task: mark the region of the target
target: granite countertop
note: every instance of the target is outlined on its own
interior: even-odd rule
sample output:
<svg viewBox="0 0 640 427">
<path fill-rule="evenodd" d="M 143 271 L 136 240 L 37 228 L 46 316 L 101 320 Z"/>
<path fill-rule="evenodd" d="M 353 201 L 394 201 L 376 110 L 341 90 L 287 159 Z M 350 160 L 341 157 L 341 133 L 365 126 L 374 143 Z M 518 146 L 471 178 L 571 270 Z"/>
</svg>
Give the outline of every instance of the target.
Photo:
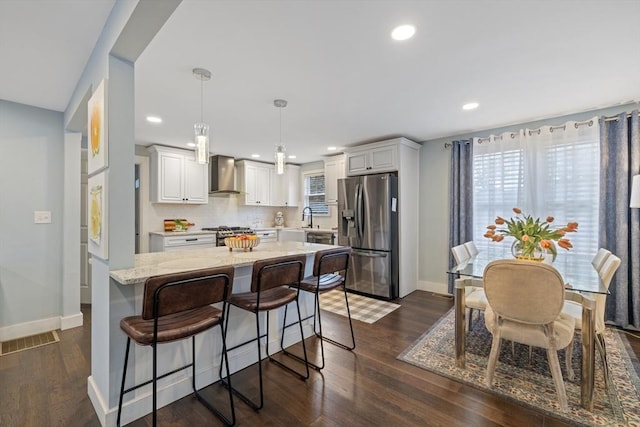
<svg viewBox="0 0 640 427">
<path fill-rule="evenodd" d="M 164 237 L 175 236 L 199 235 L 214 235 L 217 233 L 214 231 L 192 230 L 185 231 L 153 231 L 148 234 L 155 235 L 159 235 Z"/>
<path fill-rule="evenodd" d="M 166 252 L 158 252 L 139 254 L 135 255 L 135 266 L 131 268 L 110 271 L 110 277 L 123 285 L 133 285 L 145 282 L 148 277 L 160 275 L 214 267 L 231 266 L 238 267 L 252 264 L 256 261 L 266 259 L 283 256 L 301 254 L 313 254 L 318 251 L 338 246 L 301 242 L 275 242 L 271 243 L 262 243 L 250 251 L 244 252 L 239 249 L 230 250 L 226 247 L 219 247 Z"/>
</svg>

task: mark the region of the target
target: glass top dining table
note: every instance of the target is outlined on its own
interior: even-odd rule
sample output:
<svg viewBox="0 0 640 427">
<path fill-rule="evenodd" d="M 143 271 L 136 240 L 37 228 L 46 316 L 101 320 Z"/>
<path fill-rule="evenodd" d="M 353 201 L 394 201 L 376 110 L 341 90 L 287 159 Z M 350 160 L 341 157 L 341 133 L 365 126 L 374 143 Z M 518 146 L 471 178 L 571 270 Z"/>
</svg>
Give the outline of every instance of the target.
<svg viewBox="0 0 640 427">
<path fill-rule="evenodd" d="M 582 363 L 581 376 L 581 406 L 588 410 L 593 410 L 593 402 L 595 359 L 595 300 L 592 294 L 607 294 L 608 290 L 603 284 L 589 257 L 568 253 L 561 253 L 551 265 L 558 270 L 564 281 L 566 290 L 576 290 L 582 305 L 582 322 L 577 329 L 581 330 Z M 482 286 L 482 280 L 485 267 L 492 261 L 499 259 L 513 259 L 509 251 L 502 250 L 492 250 L 487 252 L 482 251 L 475 256 L 449 269 L 447 273 L 456 277 L 454 293 L 455 303 L 455 354 L 457 368 L 465 368 L 465 344 L 466 328 L 465 291 L 467 286 Z"/>
<path fill-rule="evenodd" d="M 587 292 L 603 294 L 608 294 L 609 292 L 602 282 L 589 257 L 579 256 L 572 256 L 571 253 L 559 255 L 556 261 L 551 263 L 544 262 L 556 268 L 565 281 L 565 288 L 568 290 L 574 290 L 580 292 Z M 452 267 L 447 273 L 476 279 L 482 279 L 484 270 L 487 264 L 495 260 L 508 258 L 513 259 L 513 257 L 507 255 L 502 251 L 494 251 L 490 253 L 480 252 L 475 256 L 459 264 Z"/>
</svg>

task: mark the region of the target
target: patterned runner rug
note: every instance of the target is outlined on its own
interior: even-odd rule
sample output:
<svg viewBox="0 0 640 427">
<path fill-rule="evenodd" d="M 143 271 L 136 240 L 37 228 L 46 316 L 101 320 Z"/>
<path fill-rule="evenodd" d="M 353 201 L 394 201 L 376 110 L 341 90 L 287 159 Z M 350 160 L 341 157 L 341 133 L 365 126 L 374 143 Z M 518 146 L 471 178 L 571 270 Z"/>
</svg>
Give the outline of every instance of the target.
<svg viewBox="0 0 640 427">
<path fill-rule="evenodd" d="M 369 324 L 373 323 L 400 307 L 400 305 L 352 293 L 348 293 L 349 307 L 352 319 L 359 320 Z M 320 303 L 321 309 L 335 313 L 346 317 L 347 313 L 343 291 L 337 289 L 320 295 Z"/>
<path fill-rule="evenodd" d="M 455 368 L 454 347 L 454 314 L 452 309 L 398 357 L 398 359 L 430 371 L 493 393 L 560 418 L 573 425 L 600 426 L 640 426 L 640 381 L 638 377 L 638 362 L 625 337 L 612 329 L 606 329 L 605 338 L 610 369 L 610 390 L 605 390 L 601 361 L 596 350 L 596 369 L 594 401 L 594 411 L 590 412 L 580 407 L 580 371 L 581 349 L 579 332 L 574 340 L 572 365 L 575 371 L 575 381 L 569 381 L 566 376 L 564 351 L 558 352 L 569 403 L 569 411 L 565 414 L 560 411 L 555 389 L 548 366 L 545 349 L 533 348 L 533 356 L 529 362 L 529 346 L 514 344 L 514 356 L 510 342 L 503 340 L 499 360 L 497 364 L 493 388 L 488 388 L 485 384 L 487 362 L 491 346 L 491 335 L 484 326 L 484 316 L 474 316 L 473 325 L 466 338 L 466 369 Z"/>
</svg>

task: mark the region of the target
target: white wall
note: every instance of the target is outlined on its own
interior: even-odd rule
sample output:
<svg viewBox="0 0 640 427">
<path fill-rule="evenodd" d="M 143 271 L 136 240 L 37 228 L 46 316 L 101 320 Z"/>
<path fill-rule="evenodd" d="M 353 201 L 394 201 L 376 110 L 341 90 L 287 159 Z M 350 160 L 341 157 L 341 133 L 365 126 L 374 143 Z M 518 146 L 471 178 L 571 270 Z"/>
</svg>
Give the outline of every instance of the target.
<svg viewBox="0 0 640 427">
<path fill-rule="evenodd" d="M 460 139 L 466 139 L 474 137 L 485 137 L 491 134 L 498 134 L 523 128 L 530 128 L 534 129 L 544 125 L 560 125 L 570 120 L 582 120 L 589 119 L 595 116 L 611 116 L 621 112 L 637 109 L 637 104 L 614 107 L 587 112 L 514 125 L 495 129 L 437 139 L 423 142 L 420 157 L 420 189 L 419 204 L 421 225 L 420 229 L 419 272 L 419 289 L 427 290 L 440 293 L 446 293 L 447 276 L 446 271 L 449 266 L 449 190 L 450 149 L 444 147 L 444 143 Z"/>
<path fill-rule="evenodd" d="M 62 254 L 64 143 L 63 118 L 62 113 L 0 100 L 0 222 L 2 230 L 0 234 L 0 341 L 58 328 L 63 309 Z M 34 214 L 36 210 L 51 211 L 52 219 L 51 224 L 34 224 Z"/>
</svg>

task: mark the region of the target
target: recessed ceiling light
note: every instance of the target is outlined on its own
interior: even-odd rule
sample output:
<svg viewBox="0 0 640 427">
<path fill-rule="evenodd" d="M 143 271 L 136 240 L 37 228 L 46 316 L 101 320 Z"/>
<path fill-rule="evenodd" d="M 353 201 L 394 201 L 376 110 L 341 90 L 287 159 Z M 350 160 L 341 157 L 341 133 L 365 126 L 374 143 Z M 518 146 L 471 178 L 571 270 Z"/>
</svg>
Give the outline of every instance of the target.
<svg viewBox="0 0 640 427">
<path fill-rule="evenodd" d="M 391 33 L 391 37 L 395 40 L 401 41 L 409 39 L 414 36 L 416 30 L 414 26 L 410 25 L 401 25 L 393 29 Z"/>
<path fill-rule="evenodd" d="M 162 119 L 160 117 L 154 116 L 146 116 L 146 120 L 151 123 L 162 123 Z"/>
<path fill-rule="evenodd" d="M 261 156 L 258 154 L 252 154 L 251 157 L 254 158 L 258 158 Z"/>
<path fill-rule="evenodd" d="M 333 151 L 337 150 L 337 147 L 333 146 L 331 146 L 326 149 L 329 151 Z"/>
<path fill-rule="evenodd" d="M 479 104 L 476 102 L 473 102 L 465 104 L 462 106 L 463 110 L 472 110 L 478 108 Z"/>
<path fill-rule="evenodd" d="M 295 159 L 296 157 L 296 155 L 289 155 L 288 158 L 291 159 Z"/>
</svg>

